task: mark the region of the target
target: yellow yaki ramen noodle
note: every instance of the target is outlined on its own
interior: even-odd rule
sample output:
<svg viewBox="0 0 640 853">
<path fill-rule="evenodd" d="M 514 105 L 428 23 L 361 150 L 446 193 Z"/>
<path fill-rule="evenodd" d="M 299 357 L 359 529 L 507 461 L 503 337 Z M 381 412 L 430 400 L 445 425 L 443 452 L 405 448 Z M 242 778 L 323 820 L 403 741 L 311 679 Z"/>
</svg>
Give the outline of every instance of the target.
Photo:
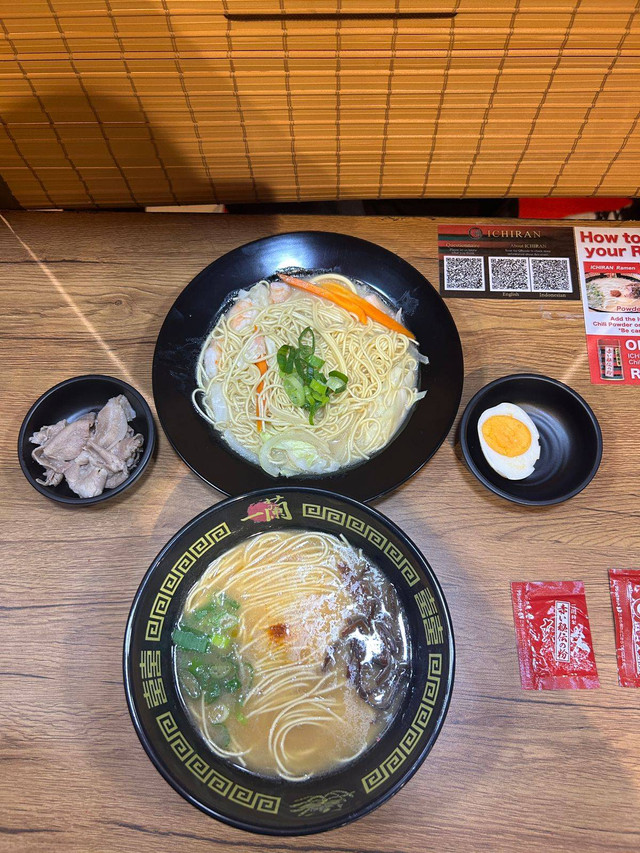
<svg viewBox="0 0 640 853">
<path fill-rule="evenodd" d="M 283 276 L 287 281 L 259 282 L 249 290 L 240 291 L 219 319 L 203 345 L 196 368 L 197 387 L 193 396 L 197 410 L 217 429 L 231 448 L 273 475 L 325 474 L 363 461 L 387 445 L 403 423 L 413 404 L 425 394 L 417 391 L 418 363 L 427 361 L 399 317 L 369 289 L 337 274 L 322 274 L 305 279 Z"/>
</svg>

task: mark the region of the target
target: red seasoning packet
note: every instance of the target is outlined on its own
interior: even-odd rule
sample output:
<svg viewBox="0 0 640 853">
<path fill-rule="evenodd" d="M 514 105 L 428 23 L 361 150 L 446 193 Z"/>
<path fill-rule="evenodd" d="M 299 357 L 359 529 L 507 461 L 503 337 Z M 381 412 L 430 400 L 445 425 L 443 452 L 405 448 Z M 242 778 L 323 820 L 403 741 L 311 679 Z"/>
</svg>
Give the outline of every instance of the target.
<svg viewBox="0 0 640 853">
<path fill-rule="evenodd" d="M 516 582 L 511 584 L 514 615 L 522 689 L 573 689 L 596 688 L 600 686 L 595 661 L 583 582 Z"/>
<path fill-rule="evenodd" d="M 623 687 L 640 687 L 640 570 L 614 569 L 609 572 L 610 587 L 615 626 L 619 684 Z"/>
</svg>

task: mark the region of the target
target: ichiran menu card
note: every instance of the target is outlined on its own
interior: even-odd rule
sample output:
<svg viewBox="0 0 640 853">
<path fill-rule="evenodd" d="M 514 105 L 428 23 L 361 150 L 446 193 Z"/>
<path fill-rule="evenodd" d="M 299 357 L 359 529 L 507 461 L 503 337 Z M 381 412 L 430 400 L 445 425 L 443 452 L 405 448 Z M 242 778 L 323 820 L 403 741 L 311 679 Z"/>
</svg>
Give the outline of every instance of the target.
<svg viewBox="0 0 640 853">
<path fill-rule="evenodd" d="M 483 225 L 455 224 L 438 226 L 438 239 L 441 295 L 449 297 L 555 299 L 579 299 L 579 289 L 572 228 L 513 225 Z"/>
<path fill-rule="evenodd" d="M 581 226 L 574 229 L 582 292 L 591 382 L 612 387 L 623 385 L 640 385 L 640 229 L 631 227 L 603 228 Z"/>
</svg>

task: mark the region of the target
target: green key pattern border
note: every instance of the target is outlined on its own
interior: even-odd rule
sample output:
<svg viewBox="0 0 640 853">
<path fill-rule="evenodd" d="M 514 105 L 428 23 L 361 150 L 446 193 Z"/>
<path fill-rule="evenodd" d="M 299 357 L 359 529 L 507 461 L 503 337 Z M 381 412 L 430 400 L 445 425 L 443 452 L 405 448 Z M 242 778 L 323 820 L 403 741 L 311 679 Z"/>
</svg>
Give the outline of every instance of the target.
<svg viewBox="0 0 640 853">
<path fill-rule="evenodd" d="M 424 735 L 436 702 L 442 680 L 442 667 L 443 657 L 441 653 L 430 653 L 428 664 L 428 677 L 419 708 L 410 726 L 396 748 L 373 770 L 361 779 L 365 793 L 369 793 L 379 787 L 398 771 L 410 755 Z"/>
<path fill-rule="evenodd" d="M 420 579 L 415 569 L 399 549 L 384 536 L 381 532 L 364 521 L 345 512 L 337 509 L 317 504 L 303 503 L 302 512 L 304 517 L 324 520 L 357 534 L 365 539 L 377 548 L 391 560 L 403 576 L 409 587 L 413 587 Z"/>
<path fill-rule="evenodd" d="M 205 533 L 182 554 L 167 574 L 152 604 L 145 632 L 145 640 L 152 642 L 159 642 L 161 635 L 165 617 L 173 597 L 184 576 L 200 557 L 216 544 L 228 536 L 231 532 L 227 524 L 223 522 Z"/>
<path fill-rule="evenodd" d="M 278 814 L 281 802 L 281 798 L 257 792 L 233 782 L 213 768 L 191 747 L 177 725 L 171 711 L 166 711 L 155 718 L 162 734 L 178 758 L 197 779 L 221 796 L 233 802 L 246 808 L 269 814 Z"/>
<path fill-rule="evenodd" d="M 176 723 L 171 711 L 164 711 L 156 716 L 156 721 L 163 736 L 177 757 L 198 780 L 223 797 L 246 808 L 269 814 L 278 814 L 281 799 L 238 785 L 213 768 L 192 748 Z M 428 678 L 419 708 L 410 726 L 397 746 L 376 768 L 360 780 L 367 794 L 380 786 L 399 770 L 425 734 L 441 686 L 443 657 L 441 653 L 429 652 Z M 200 557 L 232 532 L 224 521 L 205 533 L 182 554 L 167 574 L 151 606 L 145 633 L 145 640 L 159 643 L 165 618 L 172 598 L 185 575 Z M 319 504 L 303 503 L 302 517 L 327 521 L 361 536 L 387 556 L 399 570 L 410 588 L 420 581 L 418 573 L 405 556 L 381 532 L 364 521 L 340 510 Z M 415 595 L 427 632 L 427 620 L 437 620 L 440 635 L 443 627 L 438 613 L 434 613 L 435 602 L 429 593 L 427 602 L 424 588 Z"/>
</svg>

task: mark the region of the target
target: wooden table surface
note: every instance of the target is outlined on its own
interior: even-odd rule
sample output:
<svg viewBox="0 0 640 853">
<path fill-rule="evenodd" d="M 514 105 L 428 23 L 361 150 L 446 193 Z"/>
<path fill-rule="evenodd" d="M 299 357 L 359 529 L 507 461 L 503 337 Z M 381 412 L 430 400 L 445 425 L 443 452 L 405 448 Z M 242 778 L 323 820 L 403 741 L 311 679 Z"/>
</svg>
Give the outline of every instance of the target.
<svg viewBox="0 0 640 853">
<path fill-rule="evenodd" d="M 17 433 L 27 408 L 43 391 L 66 377 L 95 371 L 130 380 L 151 402 L 151 358 L 159 327 L 176 296 L 204 265 L 242 243 L 272 233 L 309 228 L 342 231 L 375 241 L 403 256 L 438 284 L 436 220 L 420 219 L 110 213 L 7 213 L 0 223 L 1 347 L 3 416 L 0 424 L 2 549 L 0 759 L 0 851 L 8 851 L 252 851 L 334 851 L 338 853 L 412 853 L 416 851 L 637 851 L 640 847 L 640 691 L 618 687 L 607 569 L 639 564 L 638 389 L 590 385 L 580 302 L 448 300 L 465 348 L 466 381 L 461 408 L 482 385 L 501 375 L 521 371 L 544 372 L 574 386 L 592 406 L 602 425 L 605 451 L 600 471 L 588 489 L 566 504 L 542 509 L 522 508 L 490 495 L 465 469 L 454 429 L 431 462 L 400 490 L 376 503 L 422 548 L 442 583 L 451 611 L 457 639 L 456 682 L 449 716 L 431 755 L 406 788 L 372 814 L 341 830 L 299 839 L 266 839 L 221 825 L 189 805 L 160 777 L 143 752 L 129 718 L 122 685 L 121 656 L 124 627 L 133 595 L 152 558 L 179 527 L 221 497 L 185 468 L 161 433 L 157 454 L 137 488 L 108 503 L 72 511 L 37 494 L 22 475 L 16 457 Z M 510 580 L 582 579 L 585 586 L 602 689 L 527 693 L 520 688 L 509 587 Z"/>
</svg>

